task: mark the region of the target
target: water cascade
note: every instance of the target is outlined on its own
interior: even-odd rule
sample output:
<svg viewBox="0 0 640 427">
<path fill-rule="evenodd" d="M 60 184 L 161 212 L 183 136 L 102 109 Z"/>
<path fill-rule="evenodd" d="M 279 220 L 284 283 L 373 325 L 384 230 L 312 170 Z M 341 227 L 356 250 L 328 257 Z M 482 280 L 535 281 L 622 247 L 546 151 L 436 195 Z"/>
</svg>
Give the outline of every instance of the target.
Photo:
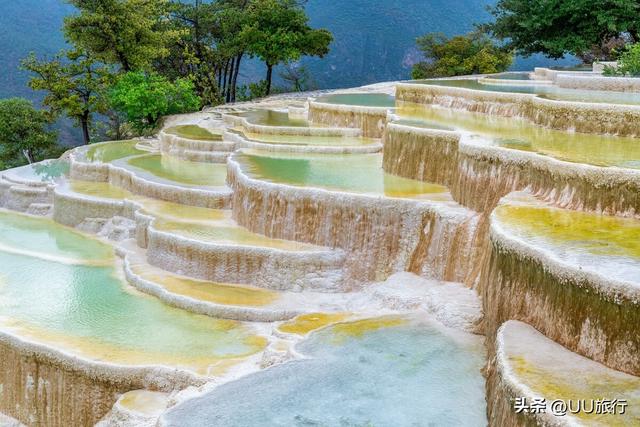
<svg viewBox="0 0 640 427">
<path fill-rule="evenodd" d="M 200 425 L 424 425 L 637 425 L 640 396 L 640 221 L 640 106 L 634 81 L 608 80 L 595 72 L 562 73 L 539 68 L 536 72 L 374 85 L 320 96 L 288 95 L 169 118 L 155 138 L 100 143 L 70 150 L 62 158 L 0 172 L 0 423 L 8 416 L 26 425 L 175 426 Z M 516 411 L 515 401 L 591 400 L 605 398 L 627 401 L 629 409 L 622 415 L 577 413 L 560 416 L 549 409 L 541 413 Z"/>
</svg>

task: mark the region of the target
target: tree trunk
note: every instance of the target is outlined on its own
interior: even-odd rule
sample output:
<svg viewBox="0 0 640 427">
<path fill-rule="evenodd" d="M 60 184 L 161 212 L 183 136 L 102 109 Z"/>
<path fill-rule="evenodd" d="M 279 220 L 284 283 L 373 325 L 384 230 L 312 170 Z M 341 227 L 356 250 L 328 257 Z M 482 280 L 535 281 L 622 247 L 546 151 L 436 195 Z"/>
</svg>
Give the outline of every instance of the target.
<svg viewBox="0 0 640 427">
<path fill-rule="evenodd" d="M 271 91 L 272 79 L 273 65 L 267 63 L 267 70 L 266 83 L 267 81 L 266 94 L 267 96 L 270 95 Z"/>
<path fill-rule="evenodd" d="M 241 61 L 244 53 L 240 53 L 237 57 L 236 66 L 232 81 L 231 92 L 231 102 L 235 102 L 236 101 L 236 97 L 237 81 L 239 73 Z"/>
<path fill-rule="evenodd" d="M 89 112 L 85 111 L 82 116 L 81 119 L 81 125 L 83 137 L 83 144 L 85 145 L 89 144 L 90 140 L 89 127 Z"/>
<path fill-rule="evenodd" d="M 22 152 L 24 156 L 30 165 L 31 164 L 33 163 L 33 157 L 29 149 L 24 149 L 26 150 L 22 150 Z"/>
<path fill-rule="evenodd" d="M 235 75 L 235 57 L 232 57 L 230 63 L 230 68 L 228 76 L 228 80 L 226 86 L 225 100 L 227 103 L 230 102 L 231 94 L 231 89 L 233 78 L 234 73 Z"/>
<path fill-rule="evenodd" d="M 229 70 L 229 61 L 227 60 L 224 67 L 224 71 L 222 81 L 221 93 L 223 100 L 226 98 L 227 80 L 227 78 Z"/>
</svg>

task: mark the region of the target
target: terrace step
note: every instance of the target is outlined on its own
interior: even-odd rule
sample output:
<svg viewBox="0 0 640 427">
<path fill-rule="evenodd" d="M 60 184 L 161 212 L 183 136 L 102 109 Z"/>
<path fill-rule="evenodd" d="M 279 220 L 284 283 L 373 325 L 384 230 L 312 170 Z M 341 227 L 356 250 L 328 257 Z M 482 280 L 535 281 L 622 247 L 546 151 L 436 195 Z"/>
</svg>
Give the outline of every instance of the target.
<svg viewBox="0 0 640 427">
<path fill-rule="evenodd" d="M 196 313 L 225 319 L 260 322 L 270 322 L 288 320 L 300 314 L 319 309 L 329 309 L 333 307 L 331 295 L 314 292 L 282 292 L 245 285 L 214 282 L 194 279 L 181 275 L 170 273 L 160 268 L 150 265 L 146 262 L 144 252 L 134 247 L 130 241 L 119 248 L 125 252 L 125 276 L 131 285 L 144 292 L 157 297 L 165 303 Z"/>
<path fill-rule="evenodd" d="M 346 257 L 343 251 L 289 241 L 274 239 L 252 233 L 229 220 L 214 224 L 157 219 L 150 222 L 146 228 L 147 253 L 148 263 L 170 271 L 205 280 L 248 284 L 272 289 L 294 291 L 310 290 L 329 292 L 343 290 L 343 265 Z"/>
<path fill-rule="evenodd" d="M 640 378 L 614 370 L 572 352 L 551 340 L 527 324 L 516 321 L 507 321 L 499 330 L 496 339 L 496 360 L 489 377 L 489 425 L 542 425 L 565 426 L 585 425 L 594 426 L 623 425 L 637 425 L 640 421 Z"/>
<path fill-rule="evenodd" d="M 491 263 L 484 278 L 486 322 L 493 330 L 506 320 L 514 319 L 524 321 L 571 350 L 618 370 L 640 375 L 640 337 L 636 331 L 640 317 L 640 220 L 609 216 L 557 208 L 541 202 L 526 193 L 513 193 L 502 201 L 491 216 L 490 240 L 492 244 Z"/>
</svg>

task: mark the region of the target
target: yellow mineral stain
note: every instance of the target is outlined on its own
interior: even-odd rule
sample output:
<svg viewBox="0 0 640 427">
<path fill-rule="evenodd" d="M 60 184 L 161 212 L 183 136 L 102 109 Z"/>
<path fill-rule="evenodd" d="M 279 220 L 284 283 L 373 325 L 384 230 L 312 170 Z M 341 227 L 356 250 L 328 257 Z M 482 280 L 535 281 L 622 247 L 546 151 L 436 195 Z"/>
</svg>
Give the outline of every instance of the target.
<svg viewBox="0 0 640 427">
<path fill-rule="evenodd" d="M 230 211 L 190 206 L 153 199 L 139 197 L 135 199 L 143 206 L 143 210 L 151 216 L 178 221 L 200 222 L 229 220 L 232 217 Z"/>
<path fill-rule="evenodd" d="M 283 333 L 305 335 L 312 331 L 319 329 L 328 325 L 340 322 L 350 317 L 350 313 L 310 313 L 306 314 L 300 315 L 289 321 L 282 324 L 277 329 Z"/>
<path fill-rule="evenodd" d="M 627 167 L 636 169 L 640 167 L 640 145 L 637 138 L 566 132 L 537 126 L 524 119 L 499 117 L 492 115 L 435 107 L 427 105 L 399 102 L 396 113 L 403 118 L 422 121 L 426 127 L 438 128 L 447 127 L 482 136 L 491 140 L 491 145 L 523 151 L 533 152 L 569 162 L 590 164 L 600 166 L 614 166 Z"/>
<path fill-rule="evenodd" d="M 359 338 L 369 332 L 372 332 L 380 329 L 393 327 L 403 325 L 407 323 L 407 319 L 397 316 L 386 316 L 380 317 L 366 319 L 350 322 L 339 323 L 332 327 L 331 331 L 336 342 L 342 342 L 347 339 L 352 338 Z"/>
<path fill-rule="evenodd" d="M 541 366 L 529 360 L 524 356 L 514 356 L 509 356 L 509 362 L 515 374 L 535 395 L 545 398 L 548 403 L 556 399 L 561 399 L 567 402 L 571 400 L 575 408 L 579 400 L 586 400 L 588 410 L 591 406 L 591 400 L 614 399 L 625 399 L 628 404 L 624 415 L 601 414 L 581 412 L 574 415 L 590 425 L 603 426 L 629 426 L 640 425 L 640 378 L 623 379 L 594 371 L 585 372 L 578 370 L 555 369 L 551 366 Z"/>
<path fill-rule="evenodd" d="M 269 144 L 317 146 L 354 146 L 369 145 L 378 141 L 371 138 L 349 137 L 312 136 L 304 136 L 273 134 L 261 134 L 249 132 L 243 132 L 244 136 L 251 141 L 260 142 Z"/>
<path fill-rule="evenodd" d="M 496 216 L 500 222 L 527 236 L 541 236 L 557 244 L 572 244 L 576 247 L 598 255 L 613 255 L 640 258 L 640 222 L 634 219 L 609 216 L 549 207 L 541 207 L 521 205 L 502 205 L 496 209 Z"/>
<path fill-rule="evenodd" d="M 291 251 L 298 251 L 311 250 L 316 248 L 315 246 L 298 242 L 275 239 L 253 233 L 239 226 L 224 226 L 178 221 L 169 221 L 162 219 L 155 220 L 154 227 L 159 230 L 170 232 L 190 238 L 211 242 L 247 246 L 258 246 Z"/>
<path fill-rule="evenodd" d="M 211 131 L 196 125 L 178 125 L 165 130 L 166 133 L 173 134 L 183 138 L 195 140 L 208 141 L 218 141 L 222 139 L 222 135 L 221 132 L 215 132 L 215 133 Z"/>
<path fill-rule="evenodd" d="M 156 416 L 161 414 L 166 408 L 168 401 L 168 393 L 156 392 L 145 390 L 135 390 L 126 393 L 121 396 L 118 402 L 120 406 L 128 410 L 150 416 Z"/>
<path fill-rule="evenodd" d="M 73 180 L 69 180 L 69 188 L 74 192 L 79 194 L 94 197 L 121 200 L 131 197 L 131 193 L 128 191 L 112 185 L 107 182 L 96 182 Z"/>
<path fill-rule="evenodd" d="M 21 338 L 36 342 L 90 360 L 128 366 L 143 366 L 156 365 L 181 368 L 202 375 L 223 375 L 230 367 L 263 350 L 268 344 L 267 338 L 259 335 L 251 335 L 243 338 L 240 343 L 250 349 L 246 352 L 227 356 L 212 355 L 192 355 L 188 356 L 156 351 L 148 348 L 144 350 L 120 347 L 91 337 L 81 337 L 68 335 L 55 331 L 48 330 L 16 319 L 0 319 L 0 327 L 9 332 Z M 222 320 L 216 323 L 216 328 L 230 330 L 238 326 L 238 322 Z"/>
<path fill-rule="evenodd" d="M 226 284 L 198 280 L 169 274 L 165 272 L 159 272 L 157 269 L 143 265 L 137 265 L 132 267 L 133 272 L 138 275 L 147 280 L 160 285 L 169 292 L 193 298 L 193 299 L 227 305 L 252 306 L 265 306 L 271 304 L 278 299 L 278 294 L 275 292 L 259 288 L 242 285 Z"/>
</svg>

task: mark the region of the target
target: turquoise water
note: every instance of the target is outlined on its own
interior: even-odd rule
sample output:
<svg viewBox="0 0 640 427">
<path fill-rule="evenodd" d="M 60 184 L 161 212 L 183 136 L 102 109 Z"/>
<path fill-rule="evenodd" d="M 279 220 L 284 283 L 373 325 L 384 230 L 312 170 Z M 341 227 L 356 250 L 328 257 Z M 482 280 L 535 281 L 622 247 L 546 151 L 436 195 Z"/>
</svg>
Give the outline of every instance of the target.
<svg viewBox="0 0 640 427">
<path fill-rule="evenodd" d="M 7 251 L 26 253 L 32 253 L 51 258 L 57 258 L 79 260 L 79 262 L 99 262 L 113 256 L 113 249 L 97 240 L 88 238 L 70 229 L 56 225 L 53 221 L 14 214 L 4 211 L 0 211 L 0 247 Z"/>
<path fill-rule="evenodd" d="M 139 141 L 131 140 L 125 141 L 115 141 L 107 143 L 95 144 L 89 146 L 87 150 L 86 156 L 89 161 L 94 162 L 108 163 L 123 158 L 147 153 L 136 148 Z"/>
<path fill-rule="evenodd" d="M 263 348 L 264 340 L 252 334 L 243 324 L 196 315 L 164 305 L 156 299 L 136 292 L 119 277 L 112 247 L 49 221 L 3 212 L 0 216 L 0 236 L 3 246 L 0 250 L 0 328 L 11 330 L 19 335 L 93 359 L 125 364 L 155 364 L 184 367 L 202 373 L 221 359 L 251 354 Z M 57 255 L 58 259 L 51 259 L 51 255 Z"/>
<path fill-rule="evenodd" d="M 510 72 L 508 73 L 504 73 L 493 75 L 488 77 L 496 79 L 505 80 L 512 80 L 523 81 L 531 80 L 530 73 L 528 72 Z"/>
<path fill-rule="evenodd" d="M 32 181 L 51 182 L 68 175 L 71 166 L 67 160 L 59 159 L 57 160 L 45 160 L 45 161 L 28 165 L 13 170 L 10 172 L 19 178 Z"/>
<path fill-rule="evenodd" d="M 412 426 L 486 426 L 484 384 L 481 372 L 484 351 L 479 339 L 457 340 L 445 334 L 426 321 L 412 321 L 406 324 L 365 332 L 346 338 L 336 335 L 334 326 L 316 333 L 296 348 L 310 358 L 281 365 L 222 386 L 207 394 L 174 407 L 162 418 L 166 425 L 183 427 L 207 425 L 211 427 L 280 426 L 371 426 L 383 427 Z"/>
<path fill-rule="evenodd" d="M 348 93 L 344 94 L 333 94 L 319 97 L 316 101 L 324 103 L 349 105 L 356 106 L 379 107 L 386 107 L 393 108 L 395 105 L 395 97 L 390 95 L 377 93 Z"/>
<path fill-rule="evenodd" d="M 215 164 L 189 161 L 167 155 L 149 154 L 150 155 L 137 156 L 127 160 L 127 164 L 136 168 L 147 172 L 159 178 L 187 185 L 201 186 L 220 187 L 225 185 L 227 171 L 226 164 Z"/>
<path fill-rule="evenodd" d="M 640 95 L 636 93 L 628 93 L 604 91 L 592 91 L 573 89 L 560 88 L 554 85 L 510 85 L 506 84 L 502 85 L 492 85 L 479 83 L 477 79 L 445 79 L 441 80 L 419 80 L 414 83 L 430 85 L 462 88 L 494 92 L 536 94 L 544 98 L 558 100 L 599 103 L 612 103 L 617 104 L 640 105 Z"/>
<path fill-rule="evenodd" d="M 392 197 L 419 197 L 444 198 L 448 192 L 446 187 L 421 181 L 413 180 L 385 173 L 382 168 L 382 154 L 358 154 L 344 155 L 322 154 L 278 153 L 263 152 L 256 150 L 246 150 L 234 157 L 242 166 L 244 171 L 252 177 L 270 182 L 351 192 L 384 195 Z"/>
</svg>

